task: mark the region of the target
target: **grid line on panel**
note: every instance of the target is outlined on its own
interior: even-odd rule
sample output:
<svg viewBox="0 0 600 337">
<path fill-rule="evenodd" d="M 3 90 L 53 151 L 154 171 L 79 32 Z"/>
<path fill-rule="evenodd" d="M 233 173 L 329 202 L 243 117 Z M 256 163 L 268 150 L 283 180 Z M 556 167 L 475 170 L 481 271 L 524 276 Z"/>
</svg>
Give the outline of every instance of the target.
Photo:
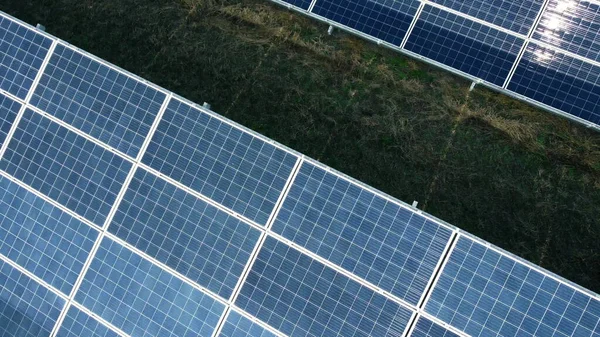
<svg viewBox="0 0 600 337">
<path fill-rule="evenodd" d="M 233 309 L 228 312 L 228 316 L 221 331 L 214 336 L 223 337 L 284 337 L 280 333 L 256 318 L 256 317 L 249 318 L 247 313 Z"/>
<path fill-rule="evenodd" d="M 0 147 L 1 149 L 5 141 L 7 141 L 7 136 L 22 106 L 20 102 L 8 95 L 4 95 L 4 91 L 0 90 Z"/>
<path fill-rule="evenodd" d="M 14 120 L 11 128 L 7 134 L 5 141 L 0 149 L 0 159 L 4 159 L 4 154 L 11 140 L 13 135 L 17 129 L 19 123 L 24 113 L 36 87 L 50 59 L 50 58 L 54 51 L 58 42 L 57 40 L 54 40 L 51 45 L 41 66 L 38 72 L 24 101 L 19 112 Z"/>
<path fill-rule="evenodd" d="M 426 1 L 421 1 L 409 27 L 408 28 L 406 33 L 402 41 L 399 46 L 400 49 L 403 50 L 416 24 L 420 17 L 424 7 L 425 7 Z"/>
<path fill-rule="evenodd" d="M 67 316 L 63 322 L 57 334 L 57 337 L 79 337 L 83 336 L 90 337 L 117 337 L 121 335 L 93 317 L 73 306 L 70 306 Z"/>
<path fill-rule="evenodd" d="M 459 235 L 458 230 L 454 230 L 452 235 L 445 248 L 441 258 L 440 258 L 428 283 L 417 305 L 417 308 L 422 309 L 424 308 L 426 302 L 438 279 L 440 274 L 447 262 L 451 253 L 455 246 Z"/>
<path fill-rule="evenodd" d="M 455 337 L 464 336 L 463 334 L 459 334 L 442 326 L 437 324 L 433 321 L 425 317 L 426 316 L 419 315 L 418 319 L 413 326 L 411 332 L 409 336 L 414 337 Z"/>
<path fill-rule="evenodd" d="M 72 302 L 71 303 L 71 307 L 77 309 L 82 312 L 86 314 L 90 317 L 94 319 L 117 334 L 122 337 L 130 337 L 129 335 L 125 333 L 120 329 L 108 322 L 104 319 L 85 307 L 79 303 L 75 301 L 74 301 Z M 56 336 L 59 337 L 61 336 Z"/>
</svg>

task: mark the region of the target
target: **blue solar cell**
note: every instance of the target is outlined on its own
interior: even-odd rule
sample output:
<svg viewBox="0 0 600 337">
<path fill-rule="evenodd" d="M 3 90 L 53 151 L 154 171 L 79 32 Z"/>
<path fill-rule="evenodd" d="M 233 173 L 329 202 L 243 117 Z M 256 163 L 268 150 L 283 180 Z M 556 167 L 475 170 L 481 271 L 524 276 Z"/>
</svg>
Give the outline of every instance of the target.
<svg viewBox="0 0 600 337">
<path fill-rule="evenodd" d="M 98 232 L 49 203 L 4 177 L 0 176 L 0 253 L 7 257 L 65 294 L 69 295 L 98 235 Z"/>
<path fill-rule="evenodd" d="M 422 316 L 420 316 L 410 336 L 413 337 L 458 337 L 460 336 Z"/>
<path fill-rule="evenodd" d="M 287 3 L 291 4 L 307 11 L 312 1 L 310 0 L 281 0 Z"/>
<path fill-rule="evenodd" d="M 529 43 L 520 63 L 516 69 L 512 79 L 508 86 L 508 89 L 596 124 L 600 124 L 600 67 L 592 65 L 550 49 L 543 48 L 533 43 Z"/>
<path fill-rule="evenodd" d="M 110 68 L 82 54 L 62 45 L 58 45 L 31 99 L 31 104 L 89 134 L 94 137 L 132 157 L 136 157 L 156 117 L 165 98 L 165 94 L 139 81 Z"/>
<path fill-rule="evenodd" d="M 179 189 L 139 167 L 109 228 L 112 233 L 206 288 L 220 295 L 225 299 L 229 298 L 241 274 L 260 235 L 258 230 L 211 205 Z"/>
<path fill-rule="evenodd" d="M 258 255 L 236 301 L 236 305 L 289 336 L 401 336 L 413 312 L 390 300 L 275 239 L 268 236 Z"/>
<path fill-rule="evenodd" d="M 56 336 L 61 337 L 117 337 L 120 336 L 87 314 L 73 306 L 71 306 L 68 311 Z"/>
<path fill-rule="evenodd" d="M 120 157 L 67 129 L 32 111 L 27 108 L 0 163 L 0 168 L 82 216 L 98 225 L 102 226 L 132 165 Z"/>
<path fill-rule="evenodd" d="M 52 43 L 52 40 L 40 34 L 29 28 L 14 22 L 4 17 L 0 16 L 0 89 L 1 89 L 22 99 L 25 99 L 35 78 L 38 73 Z"/>
<path fill-rule="evenodd" d="M 600 61 L 600 3 L 595 3 L 588 0 L 550 0 L 540 22 L 533 35 L 533 38 L 593 60 Z"/>
<path fill-rule="evenodd" d="M 528 266 L 466 237 L 460 237 L 426 305 L 426 311 L 447 323 L 473 336 L 585 336 L 600 337 L 600 300 L 595 299 Z"/>
<path fill-rule="evenodd" d="M 406 33 L 419 6 L 419 1 L 415 0 L 379 0 L 375 1 L 367 0 L 317 0 L 312 12 L 339 23 L 395 45 L 400 45 Z"/>
<path fill-rule="evenodd" d="M 361 187 L 322 169 L 308 162 L 304 162 L 273 225 L 272 230 L 299 245 L 388 291 L 412 304 L 417 304 L 452 234 L 451 229 L 439 225 L 395 203 L 390 202 Z"/>
<path fill-rule="evenodd" d="M 489 27 L 427 5 L 423 10 L 405 46 L 406 49 L 497 85 L 502 86 L 508 75 L 524 41 L 516 37 Z"/>
<path fill-rule="evenodd" d="M 492 1 L 486 0 L 431 0 L 434 2 L 468 15 L 485 21 L 521 34 L 527 35 L 532 27 L 542 7 L 544 0 L 496 0 Z"/>
<path fill-rule="evenodd" d="M 161 336 L 166 337 L 211 336 L 224 309 L 224 305 L 177 278 L 171 274 L 111 240 L 104 238 L 94 259 L 75 297 L 75 301 L 82 304 L 100 317 L 131 336 Z"/>
<path fill-rule="evenodd" d="M 5 140 L 21 107 L 21 104 L 2 94 L 0 94 L 0 148 L 1 148 Z"/>
<path fill-rule="evenodd" d="M 64 305 L 65 301 L 49 290 L 39 284 L 5 262 L 0 260 L 0 336 L 46 337 L 49 336 Z"/>
<path fill-rule="evenodd" d="M 169 104 L 143 159 L 143 163 L 212 199 L 216 202 L 262 225 L 266 223 L 298 157 L 260 139 L 191 106 L 174 99 Z"/>
<path fill-rule="evenodd" d="M 219 335 L 219 337 L 275 337 L 277 336 L 266 329 L 246 318 L 234 310 L 231 310 L 229 314 Z"/>
</svg>

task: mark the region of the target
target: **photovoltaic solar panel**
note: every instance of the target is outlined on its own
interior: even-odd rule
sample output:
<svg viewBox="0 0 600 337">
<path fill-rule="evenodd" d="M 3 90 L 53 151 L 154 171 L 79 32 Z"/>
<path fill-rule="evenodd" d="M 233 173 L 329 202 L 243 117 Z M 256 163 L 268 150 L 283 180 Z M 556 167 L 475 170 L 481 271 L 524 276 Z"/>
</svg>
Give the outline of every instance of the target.
<svg viewBox="0 0 600 337">
<path fill-rule="evenodd" d="M 0 253 L 62 292 L 69 295 L 98 235 L 97 231 L 71 216 L 15 183 L 0 175 Z"/>
<path fill-rule="evenodd" d="M 0 163 L 0 168 L 73 211 L 98 225 L 102 226 L 131 167 L 131 163 L 86 139 L 27 108 Z"/>
<path fill-rule="evenodd" d="M 600 3 L 592 1 L 582 0 L 550 0 L 547 9 L 544 13 L 538 26 L 533 35 L 534 40 L 535 39 L 574 53 L 595 61 L 600 61 Z"/>
<path fill-rule="evenodd" d="M 510 90 L 569 113 L 594 123 L 600 123 L 600 68 L 572 57 L 540 46 L 530 42 L 523 56 L 522 60 L 516 69 L 513 77 L 508 87 Z"/>
<path fill-rule="evenodd" d="M 119 335 L 97 321 L 87 314 L 75 307 L 71 306 L 68 311 L 66 316 L 56 336 L 61 337 L 118 337 Z"/>
<path fill-rule="evenodd" d="M 339 23 L 395 45 L 400 45 L 419 6 L 419 1 L 413 0 L 317 0 L 312 12 Z"/>
<path fill-rule="evenodd" d="M 386 290 L 414 305 L 418 303 L 452 234 L 451 229 L 432 222 L 409 210 L 385 199 L 363 188 L 308 162 L 304 162 L 273 225 L 273 231 L 326 259 Z"/>
<path fill-rule="evenodd" d="M 153 175 L 139 167 L 109 228 L 110 232 L 189 278 L 228 300 L 260 235 L 258 230 L 232 216 Z"/>
<path fill-rule="evenodd" d="M 524 41 L 512 35 L 444 11 L 432 6 L 425 6 L 405 46 L 406 49 L 497 85 L 502 86 L 508 75 Z"/>
<path fill-rule="evenodd" d="M 219 335 L 219 337 L 276 337 L 276 335 L 272 333 L 258 324 L 253 322 L 236 311 L 232 309 L 229 314 Z"/>
<path fill-rule="evenodd" d="M 6 18 L 0 16 L 0 89 L 1 89 L 21 99 L 25 98 L 44 59 L 52 43 L 52 40 L 44 36 L 25 26 L 16 23 Z"/>
<path fill-rule="evenodd" d="M 65 301 L 54 293 L 11 266 L 5 262 L 0 260 L 0 336 L 16 336 L 39 337 L 48 337 L 64 305 Z"/>
<path fill-rule="evenodd" d="M 411 310 L 400 305 L 371 290 L 302 253 L 269 236 L 264 243 L 236 301 L 236 305 L 282 332 L 291 336 L 401 336 L 412 314 Z"/>
<path fill-rule="evenodd" d="M 0 94 L 0 148 L 2 147 L 18 113 L 22 105 L 21 104 L 2 94 Z"/>
<path fill-rule="evenodd" d="M 420 315 L 410 336 L 413 337 L 458 337 L 460 336 L 451 331 L 445 328 Z"/>
<path fill-rule="evenodd" d="M 211 336 L 224 309 L 224 305 L 177 278 L 171 274 L 108 238 L 104 238 L 75 298 L 79 302 L 96 314 L 131 336 L 163 336 L 168 337 Z"/>
<path fill-rule="evenodd" d="M 473 336 L 600 336 L 600 301 L 570 286 L 544 274 L 521 262 L 517 261 L 465 236 L 461 236 L 433 291 L 430 299 L 426 306 L 426 311 L 447 323 Z"/>
<path fill-rule="evenodd" d="M 158 113 L 166 95 L 150 86 L 110 68 L 105 65 L 66 46 L 58 44 L 31 99 L 31 104 L 60 119 L 132 157 L 136 157 Z"/>
<path fill-rule="evenodd" d="M 241 130 L 179 100 L 173 99 L 168 106 L 143 159 L 143 163 L 169 177 L 197 191 L 218 203 L 262 225 L 266 223 L 279 197 L 296 161 L 297 157 L 261 139 Z"/>
<path fill-rule="evenodd" d="M 509 0 L 433 0 L 432 2 L 437 3 L 446 7 L 510 30 L 522 34 L 527 34 L 532 27 L 538 14 L 541 9 L 544 2 L 543 0 L 525 0 L 521 1 Z"/>
</svg>

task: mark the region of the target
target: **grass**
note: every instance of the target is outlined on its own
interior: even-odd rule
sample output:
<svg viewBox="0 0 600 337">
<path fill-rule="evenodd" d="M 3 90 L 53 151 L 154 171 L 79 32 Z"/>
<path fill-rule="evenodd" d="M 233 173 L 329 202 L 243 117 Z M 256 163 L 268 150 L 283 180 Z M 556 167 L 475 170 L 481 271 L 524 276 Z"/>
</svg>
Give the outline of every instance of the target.
<svg viewBox="0 0 600 337">
<path fill-rule="evenodd" d="M 47 26 L 49 32 L 196 102 L 209 102 L 215 111 L 407 202 L 418 201 L 426 211 L 510 251 L 600 293 L 600 135 L 577 125 L 504 96 L 479 87 L 469 93 L 469 83 L 450 74 L 340 32 L 328 37 L 326 26 L 261 0 L 30 0 L 16 1 L 0 0 L 1 9 L 32 24 L 39 22 Z"/>
</svg>

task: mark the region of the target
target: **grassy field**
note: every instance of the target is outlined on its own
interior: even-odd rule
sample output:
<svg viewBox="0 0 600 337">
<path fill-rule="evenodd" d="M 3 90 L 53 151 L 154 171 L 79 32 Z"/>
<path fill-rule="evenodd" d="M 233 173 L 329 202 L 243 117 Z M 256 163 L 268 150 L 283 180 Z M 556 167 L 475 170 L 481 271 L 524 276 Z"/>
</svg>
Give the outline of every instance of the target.
<svg viewBox="0 0 600 337">
<path fill-rule="evenodd" d="M 418 201 L 422 209 L 493 243 L 600 293 L 600 134 L 480 87 L 469 93 L 467 81 L 340 32 L 328 37 L 326 26 L 262 0 L 20 0 L 0 0 L 0 9 L 33 24 L 42 23 L 53 34 L 196 102 L 211 102 L 213 110 L 407 202 Z"/>
</svg>

